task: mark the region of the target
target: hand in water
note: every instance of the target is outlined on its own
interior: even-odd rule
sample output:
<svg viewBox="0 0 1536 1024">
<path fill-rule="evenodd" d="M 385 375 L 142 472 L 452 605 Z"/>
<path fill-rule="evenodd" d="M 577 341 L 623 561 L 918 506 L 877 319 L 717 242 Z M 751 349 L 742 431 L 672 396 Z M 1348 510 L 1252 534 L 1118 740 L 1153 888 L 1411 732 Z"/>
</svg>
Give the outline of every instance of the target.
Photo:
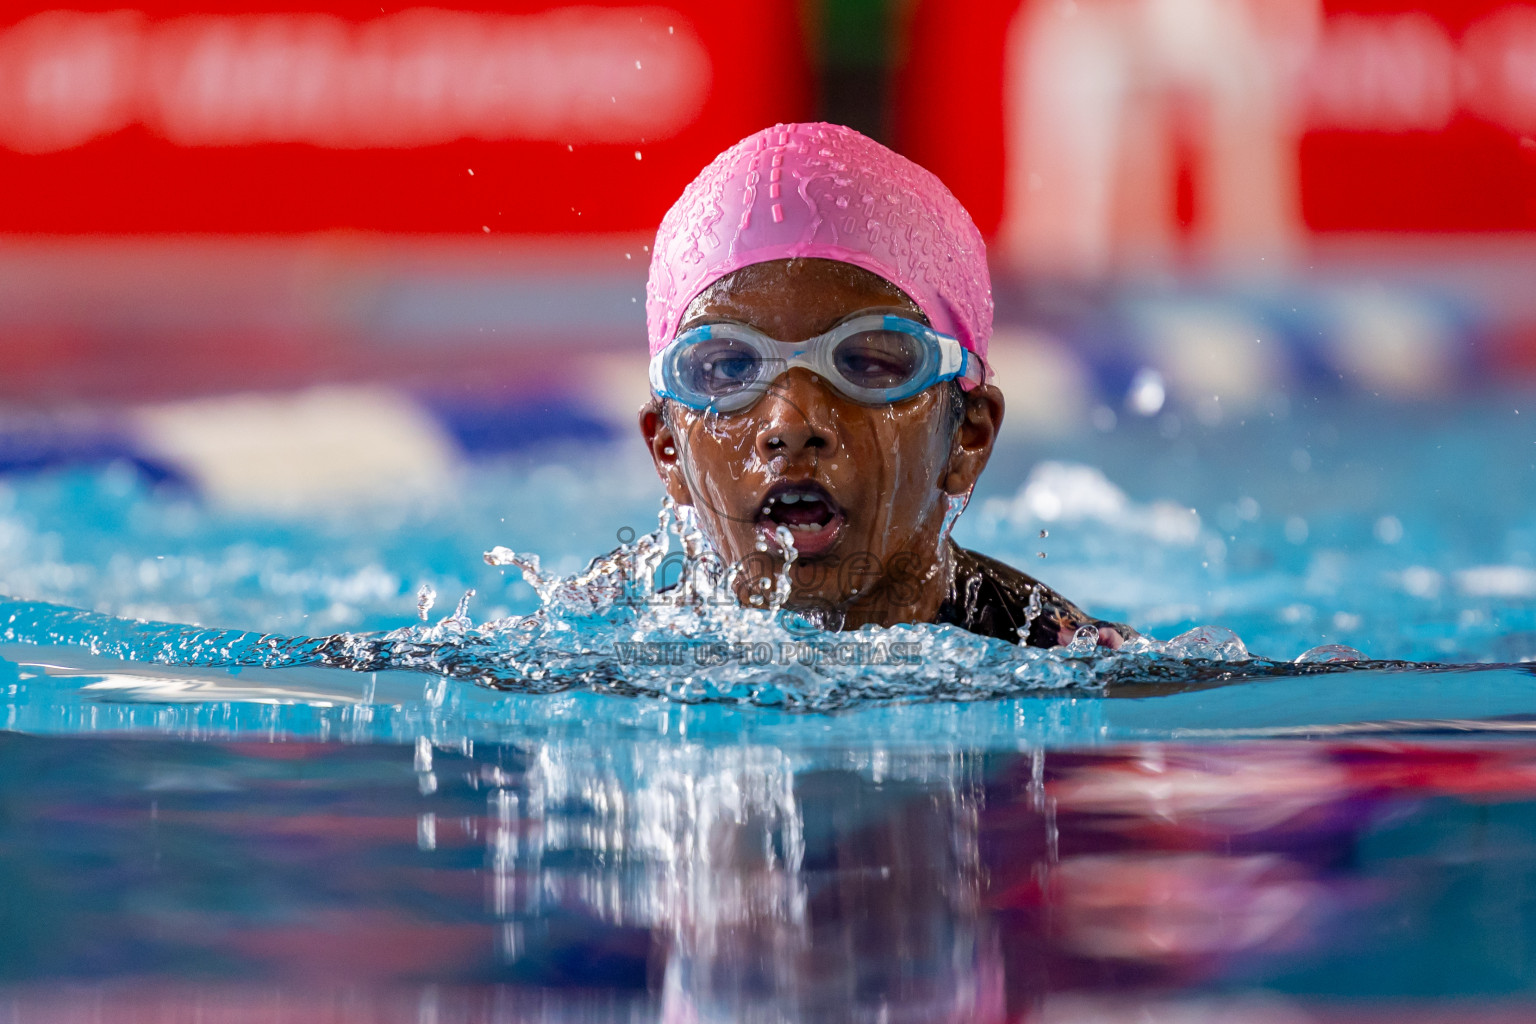
<svg viewBox="0 0 1536 1024">
<path fill-rule="evenodd" d="M 1098 645 L 1112 650 L 1118 650 L 1124 643 L 1126 639 L 1116 628 L 1108 625 L 1099 625 L 1098 630 Z M 1059 646 L 1067 646 L 1072 644 L 1081 625 L 1067 623 L 1060 627 L 1057 637 Z M 1083 625 L 1093 625 L 1089 623 Z"/>
</svg>

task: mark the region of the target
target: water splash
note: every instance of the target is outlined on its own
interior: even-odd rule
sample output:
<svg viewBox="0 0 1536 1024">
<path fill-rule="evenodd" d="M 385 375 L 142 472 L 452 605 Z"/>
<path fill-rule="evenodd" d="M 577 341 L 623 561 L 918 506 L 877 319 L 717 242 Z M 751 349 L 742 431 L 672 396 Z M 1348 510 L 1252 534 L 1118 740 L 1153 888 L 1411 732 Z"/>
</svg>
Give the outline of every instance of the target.
<svg viewBox="0 0 1536 1024">
<path fill-rule="evenodd" d="M 941 548 L 949 538 L 956 524 L 968 505 L 974 490 L 974 486 L 961 494 L 951 494 L 946 496 L 947 505 L 939 536 L 939 541 Z"/>
<path fill-rule="evenodd" d="M 1065 651 L 1068 656 L 1075 657 L 1091 656 L 1097 651 L 1100 639 L 1098 626 L 1090 625 L 1084 625 L 1077 628 L 1072 639 L 1065 647 Z"/>
<path fill-rule="evenodd" d="M 1232 630 L 1217 626 L 1198 626 L 1158 646 L 1159 653 L 1178 658 L 1192 658 L 1218 662 L 1244 662 L 1254 660 L 1242 640 Z"/>
<path fill-rule="evenodd" d="M 423 622 L 427 621 L 429 613 L 435 602 L 437 593 L 430 583 L 423 583 L 418 591 L 416 607 L 419 619 Z"/>
<path fill-rule="evenodd" d="M 1305 651 L 1295 659 L 1295 664 L 1354 663 L 1368 661 L 1364 654 L 1355 648 L 1341 644 L 1324 644 Z"/>
<path fill-rule="evenodd" d="M 1097 628 L 1084 626 L 1066 646 L 1052 650 L 1022 647 L 945 625 L 905 625 L 834 632 L 827 621 L 789 609 L 790 569 L 797 556 L 792 532 L 782 528 L 762 545 L 772 569 L 727 564 L 709 545 L 692 510 L 666 500 L 659 511 L 656 529 L 592 560 L 579 572 L 566 576 L 544 570 L 538 556 L 497 546 L 484 555 L 490 565 L 516 569 L 540 598 L 537 611 L 475 623 L 468 610 L 475 591 L 464 592 L 453 612 L 431 625 L 417 623 L 386 632 L 299 637 L 129 621 L 37 602 L 0 602 L 0 640 L 71 645 L 130 661 L 209 667 L 322 665 L 371 672 L 400 669 L 432 673 L 442 683 L 453 678 L 505 691 L 538 694 L 577 689 L 690 703 L 731 703 L 830 712 L 873 702 L 987 700 L 1058 689 L 1100 690 L 1118 685 L 1172 685 L 1405 664 L 1361 661 L 1361 652 L 1332 645 L 1314 649 L 1294 663 L 1255 658 L 1235 632 L 1203 625 L 1166 641 L 1138 636 L 1116 652 L 1100 646 Z M 436 595 L 429 585 L 418 593 L 418 612 L 429 612 Z M 1026 622 L 1042 613 L 1038 603 L 1031 603 Z"/>
<path fill-rule="evenodd" d="M 1024 621 L 1016 630 L 1020 643 L 1025 642 L 1035 622 L 1044 611 L 1040 587 L 1033 587 L 1024 614 Z"/>
</svg>

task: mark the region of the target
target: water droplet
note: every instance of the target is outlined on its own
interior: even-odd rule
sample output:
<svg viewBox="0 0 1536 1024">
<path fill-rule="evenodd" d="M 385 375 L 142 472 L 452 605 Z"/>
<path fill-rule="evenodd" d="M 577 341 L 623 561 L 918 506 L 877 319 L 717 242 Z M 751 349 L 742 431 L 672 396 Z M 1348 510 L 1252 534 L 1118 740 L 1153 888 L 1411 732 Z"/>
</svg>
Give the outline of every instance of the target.
<svg viewBox="0 0 1536 1024">
<path fill-rule="evenodd" d="M 1198 626 L 1176 637 L 1163 645 L 1163 654 L 1182 658 L 1194 658 L 1217 661 L 1247 661 L 1252 659 L 1241 639 L 1232 630 L 1217 626 Z"/>
<path fill-rule="evenodd" d="M 939 545 L 941 550 L 959 518 L 969 503 L 972 491 L 968 490 L 964 494 L 947 496 L 947 505 L 945 515 L 939 535 Z"/>
<path fill-rule="evenodd" d="M 1097 626 L 1090 624 L 1086 624 L 1077 628 L 1070 643 L 1066 647 L 1066 652 L 1070 655 L 1081 655 L 1094 653 L 1099 645 L 1099 630 Z"/>
<path fill-rule="evenodd" d="M 450 620 L 467 628 L 472 624 L 466 612 L 470 601 L 476 594 L 476 590 L 472 588 L 463 593 Z"/>
<path fill-rule="evenodd" d="M 1019 629 L 1019 634 L 1021 641 L 1026 640 L 1029 630 L 1043 612 L 1043 604 L 1041 596 L 1041 588 L 1037 586 L 1031 590 L 1030 598 L 1025 612 L 1023 625 Z"/>
<path fill-rule="evenodd" d="M 1340 644 L 1325 644 L 1310 649 L 1297 657 L 1294 663 L 1301 664 L 1353 662 L 1368 660 L 1363 653 L 1352 647 Z"/>
</svg>

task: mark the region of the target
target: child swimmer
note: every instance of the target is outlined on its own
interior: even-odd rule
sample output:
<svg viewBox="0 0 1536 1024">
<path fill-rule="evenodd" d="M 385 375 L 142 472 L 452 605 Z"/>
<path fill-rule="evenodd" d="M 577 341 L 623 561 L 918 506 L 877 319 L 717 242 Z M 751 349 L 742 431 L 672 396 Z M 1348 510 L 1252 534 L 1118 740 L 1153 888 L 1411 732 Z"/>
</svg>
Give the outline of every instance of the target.
<svg viewBox="0 0 1536 1024">
<path fill-rule="evenodd" d="M 652 399 L 640 412 L 639 427 L 670 498 L 694 509 L 701 530 L 728 563 L 746 563 L 768 546 L 782 565 L 776 539 L 786 527 L 796 552 L 787 605 L 829 629 L 947 622 L 975 633 L 1042 648 L 1070 643 L 1080 633 L 1111 649 L 1137 634 L 1128 627 L 1094 619 L 1043 584 L 1006 564 L 957 546 L 947 537 L 951 504 L 967 498 L 989 459 L 1004 414 L 1004 400 L 985 367 L 993 307 L 983 240 L 966 211 L 933 174 L 845 126 L 815 123 L 780 125 L 754 134 L 721 154 L 691 183 L 661 222 L 646 287 Z"/>
</svg>

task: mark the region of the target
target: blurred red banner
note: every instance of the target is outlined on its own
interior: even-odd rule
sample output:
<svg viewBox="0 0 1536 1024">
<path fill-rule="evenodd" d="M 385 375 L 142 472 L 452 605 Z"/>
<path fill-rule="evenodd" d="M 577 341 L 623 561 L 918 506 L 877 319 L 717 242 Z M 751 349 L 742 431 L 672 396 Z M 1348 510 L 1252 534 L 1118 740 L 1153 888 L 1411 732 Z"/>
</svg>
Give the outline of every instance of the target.
<svg viewBox="0 0 1536 1024">
<path fill-rule="evenodd" d="M 507 3 L 403 8 L 358 3 L 329 5 L 144 3 L 129 11 L 117 3 L 81 4 L 64 11 L 8 3 L 0 42 L 0 231 L 61 233 L 276 232 L 353 229 L 399 232 L 608 232 L 652 229 L 686 182 L 720 149 L 767 123 L 806 117 L 811 94 L 799 7 L 788 0 L 591 2 L 576 6 L 516 0 Z M 739 71 L 748 52 L 752 74 Z"/>
<path fill-rule="evenodd" d="M 1137 0 L 978 0 L 960 7 L 944 0 L 916 0 L 908 20 L 896 98 L 899 146 L 946 180 L 1004 252 L 1023 261 L 1097 271 L 1119 254 L 1158 250 L 1185 238 L 1219 248 L 1255 251 L 1280 248 L 1312 231 L 1477 232 L 1536 230 L 1536 5 L 1482 0 L 1213 0 L 1176 4 Z"/>
</svg>

